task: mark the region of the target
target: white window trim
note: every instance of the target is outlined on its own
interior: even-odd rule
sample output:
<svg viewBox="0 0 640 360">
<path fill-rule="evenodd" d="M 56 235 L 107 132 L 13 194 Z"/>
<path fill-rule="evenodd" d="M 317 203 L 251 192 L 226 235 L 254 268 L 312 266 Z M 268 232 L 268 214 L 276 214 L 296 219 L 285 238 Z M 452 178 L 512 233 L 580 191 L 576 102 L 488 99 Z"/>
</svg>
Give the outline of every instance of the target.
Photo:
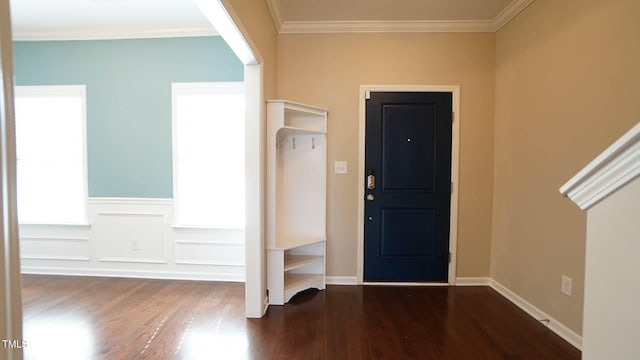
<svg viewBox="0 0 640 360">
<path fill-rule="evenodd" d="M 176 100 L 176 90 L 183 94 L 201 94 L 203 90 L 208 90 L 212 92 L 221 94 L 228 93 L 230 89 L 244 92 L 245 88 L 245 83 L 241 81 L 236 82 L 175 82 L 171 84 L 172 112 L 172 178 L 174 206 L 174 222 L 171 227 L 175 229 L 209 229 L 232 230 L 244 230 L 246 226 L 236 226 L 210 225 L 195 225 L 181 224 L 179 221 L 177 201 L 179 197 L 178 184 L 176 166 L 178 163 L 178 155 L 177 146 L 178 142 L 177 135 L 177 107 L 175 106 Z"/>
<path fill-rule="evenodd" d="M 82 162 L 83 184 L 83 195 L 84 203 L 82 220 L 78 222 L 68 223 L 52 223 L 30 222 L 19 222 L 19 225 L 63 225 L 61 226 L 77 225 L 84 226 L 89 225 L 88 216 L 88 177 L 87 154 L 87 106 L 86 85 L 39 85 L 35 86 L 30 85 L 26 86 L 15 86 L 15 97 L 44 96 L 76 96 L 80 95 L 82 100 L 82 117 L 81 121 L 82 141 Z"/>
</svg>

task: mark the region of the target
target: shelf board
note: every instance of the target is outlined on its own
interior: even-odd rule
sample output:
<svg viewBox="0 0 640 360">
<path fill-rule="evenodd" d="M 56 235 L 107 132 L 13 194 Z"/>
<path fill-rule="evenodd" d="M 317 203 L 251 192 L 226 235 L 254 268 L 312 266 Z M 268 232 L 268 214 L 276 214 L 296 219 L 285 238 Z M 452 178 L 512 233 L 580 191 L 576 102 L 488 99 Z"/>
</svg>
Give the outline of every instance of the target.
<svg viewBox="0 0 640 360">
<path fill-rule="evenodd" d="M 282 104 L 284 110 L 306 114 L 311 114 L 319 116 L 326 117 L 328 110 L 323 108 L 287 100 L 277 99 L 267 100 L 267 103 L 278 103 Z"/>
<path fill-rule="evenodd" d="M 326 237 L 300 236 L 289 235 L 285 235 L 277 238 L 275 248 L 285 250 L 308 245 L 312 244 L 326 241 Z"/>
<path fill-rule="evenodd" d="M 325 256 L 307 255 L 286 255 L 285 257 L 284 272 L 291 270 L 310 264 L 323 261 Z"/>
<path fill-rule="evenodd" d="M 298 273 L 294 274 L 290 273 L 285 274 L 284 284 L 285 302 L 287 302 L 294 295 L 301 291 L 306 289 L 313 288 L 324 289 L 323 278 L 323 274 L 304 274 Z"/>
<path fill-rule="evenodd" d="M 291 126 L 284 126 L 279 130 L 289 134 L 316 134 L 325 135 L 327 131 L 323 130 L 314 128 L 307 128 Z"/>
</svg>

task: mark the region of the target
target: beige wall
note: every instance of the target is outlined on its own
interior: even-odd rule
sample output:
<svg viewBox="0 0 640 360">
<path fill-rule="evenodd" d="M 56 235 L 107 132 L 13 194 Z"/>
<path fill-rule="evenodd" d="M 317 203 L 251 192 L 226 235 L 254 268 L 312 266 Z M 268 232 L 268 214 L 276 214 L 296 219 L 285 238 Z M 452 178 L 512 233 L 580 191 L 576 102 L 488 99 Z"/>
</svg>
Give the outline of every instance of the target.
<svg viewBox="0 0 640 360">
<path fill-rule="evenodd" d="M 329 108 L 328 159 L 328 235 L 327 272 L 329 276 L 356 276 L 357 259 L 358 129 L 359 85 L 461 85 L 461 138 L 458 253 L 457 277 L 489 276 L 492 196 L 494 75 L 495 34 L 321 34 L 281 35 L 278 39 L 278 97 Z M 332 171 L 335 160 L 348 160 L 349 175 L 334 175 Z"/>
<path fill-rule="evenodd" d="M 538 0 L 498 32 L 496 37 L 495 156 L 493 211 L 493 239 L 491 253 L 491 276 L 496 280 L 578 333 L 582 332 L 582 316 L 586 225 L 585 214 L 572 203 L 559 195 L 558 188 L 587 163 L 640 119 L 640 20 L 640 3 L 636 0 L 574 0 L 570 1 Z M 561 274 L 573 277 L 573 295 L 568 297 L 560 293 Z"/>
</svg>

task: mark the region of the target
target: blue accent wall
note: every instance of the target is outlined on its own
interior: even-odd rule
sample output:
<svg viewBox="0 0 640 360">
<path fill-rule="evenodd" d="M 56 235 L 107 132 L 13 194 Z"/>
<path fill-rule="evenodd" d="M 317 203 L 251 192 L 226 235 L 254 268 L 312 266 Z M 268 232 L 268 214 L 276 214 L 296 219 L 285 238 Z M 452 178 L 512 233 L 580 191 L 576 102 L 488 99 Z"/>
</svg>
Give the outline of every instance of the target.
<svg viewBox="0 0 640 360">
<path fill-rule="evenodd" d="M 14 66 L 17 85 L 86 85 L 87 101 L 88 192 L 90 197 L 119 197 L 172 198 L 172 157 L 171 82 L 210 82 L 243 81 L 244 67 L 222 38 L 215 37 L 115 40 L 14 42 Z"/>
</svg>

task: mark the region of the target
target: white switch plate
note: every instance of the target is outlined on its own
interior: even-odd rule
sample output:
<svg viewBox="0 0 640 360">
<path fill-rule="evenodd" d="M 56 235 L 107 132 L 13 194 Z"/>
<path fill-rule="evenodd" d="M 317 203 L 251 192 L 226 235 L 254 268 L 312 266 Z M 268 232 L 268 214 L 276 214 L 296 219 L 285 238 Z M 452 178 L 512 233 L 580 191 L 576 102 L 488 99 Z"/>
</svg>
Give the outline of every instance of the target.
<svg viewBox="0 0 640 360">
<path fill-rule="evenodd" d="M 347 162 L 345 161 L 335 161 L 334 164 L 334 173 L 337 174 L 347 174 Z"/>
<path fill-rule="evenodd" d="M 572 290 L 572 279 L 566 276 L 567 275 L 562 275 L 561 292 L 568 296 L 571 296 Z"/>
</svg>

